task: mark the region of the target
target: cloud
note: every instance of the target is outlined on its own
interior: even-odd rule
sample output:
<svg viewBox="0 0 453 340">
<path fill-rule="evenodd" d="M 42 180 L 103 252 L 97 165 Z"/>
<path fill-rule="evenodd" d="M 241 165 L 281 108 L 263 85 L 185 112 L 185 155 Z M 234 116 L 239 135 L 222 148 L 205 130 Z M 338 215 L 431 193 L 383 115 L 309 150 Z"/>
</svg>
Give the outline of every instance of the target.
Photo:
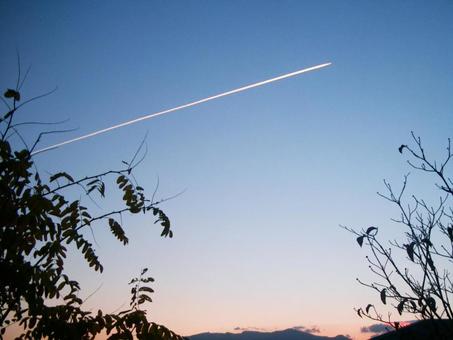
<svg viewBox="0 0 453 340">
<path fill-rule="evenodd" d="M 317 326 L 307 327 L 302 325 L 298 325 L 290 328 L 291 329 L 307 333 L 313 334 L 317 334 L 321 332 L 320 328 Z M 269 332 L 276 331 L 277 329 L 268 328 L 252 327 L 242 327 L 238 326 L 232 329 L 235 331 L 241 332 L 248 331 Z"/>
<path fill-rule="evenodd" d="M 320 328 L 316 326 L 312 326 L 311 328 L 304 326 L 293 326 L 292 329 L 308 333 L 312 334 L 316 334 L 320 333 Z"/>
<path fill-rule="evenodd" d="M 234 328 L 234 331 L 260 331 L 265 332 L 270 330 L 265 328 L 251 327 L 239 327 L 239 326 Z"/>
<path fill-rule="evenodd" d="M 376 323 L 378 324 L 373 324 L 369 326 L 365 327 L 362 327 L 361 330 L 362 333 L 368 333 L 381 334 L 387 332 L 392 329 L 388 325 L 380 323 Z"/>
</svg>

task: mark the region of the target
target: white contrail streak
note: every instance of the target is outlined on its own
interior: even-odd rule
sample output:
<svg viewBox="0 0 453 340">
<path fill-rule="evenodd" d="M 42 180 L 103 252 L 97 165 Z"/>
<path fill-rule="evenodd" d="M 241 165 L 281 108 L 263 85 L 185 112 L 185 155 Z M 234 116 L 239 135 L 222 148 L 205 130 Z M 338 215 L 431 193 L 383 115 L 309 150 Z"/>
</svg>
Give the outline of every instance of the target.
<svg viewBox="0 0 453 340">
<path fill-rule="evenodd" d="M 230 95 L 257 87 L 304 73 L 329 66 L 332 63 L 328 62 L 328 63 L 321 64 L 282 75 L 269 79 L 248 85 L 222 93 L 189 103 L 169 109 L 154 113 L 142 116 L 138 118 L 131 120 L 106 128 L 89 133 L 63 142 L 35 151 L 30 154 L 34 155 L 46 151 L 57 148 L 61 146 L 85 139 L 116 129 L 165 114 L 186 108 L 198 105 L 212 100 Z"/>
</svg>

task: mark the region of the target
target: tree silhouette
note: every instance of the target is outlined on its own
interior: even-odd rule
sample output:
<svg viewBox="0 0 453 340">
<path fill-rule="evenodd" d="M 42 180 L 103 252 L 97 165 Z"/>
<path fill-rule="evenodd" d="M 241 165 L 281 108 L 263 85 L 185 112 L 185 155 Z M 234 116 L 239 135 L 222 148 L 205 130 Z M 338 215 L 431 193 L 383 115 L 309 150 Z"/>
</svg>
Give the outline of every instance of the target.
<svg viewBox="0 0 453 340">
<path fill-rule="evenodd" d="M 7 89 L 1 99 L 8 109 L 0 120 L 1 133 L 0 144 L 0 322 L 1 339 L 10 325 L 19 325 L 23 332 L 19 339 L 92 339 L 101 333 L 106 333 L 109 339 L 179 339 L 182 338 L 164 327 L 148 320 L 143 304 L 151 301 L 150 294 L 154 291 L 148 286 L 154 279 L 145 276 L 147 269 L 143 269 L 139 277 L 132 279 L 131 299 L 129 308 L 117 313 L 105 313 L 101 310 L 95 313 L 83 310 L 83 301 L 80 296 L 81 286 L 65 272 L 65 262 L 68 252 L 78 252 L 95 272 L 103 272 L 103 267 L 97 256 L 94 248 L 86 236 L 86 230 L 97 224 L 107 225 L 114 236 L 124 245 L 129 242 L 119 218 L 124 214 L 152 214 L 162 228 L 161 237 L 173 237 L 169 219 L 159 207 L 159 202 L 146 198 L 144 189 L 138 185 L 132 173 L 139 161 L 123 162 L 125 167 L 81 178 L 74 178 L 66 172 L 60 172 L 43 178 L 35 166 L 31 154 L 43 135 L 57 131 L 42 132 L 29 148 L 20 132 L 21 123 L 16 124 L 14 119 L 18 111 L 24 104 L 32 102 L 40 96 L 21 102 L 20 89 L 23 83 L 19 73 L 16 89 Z M 122 202 L 118 209 L 99 215 L 93 215 L 87 207 L 83 206 L 80 199 L 70 200 L 67 193 L 78 191 L 90 198 L 94 195 L 105 196 L 106 186 L 110 184 L 122 193 Z M 14 149 L 9 141 L 12 135 L 17 135 L 26 144 L 24 149 Z"/>
<path fill-rule="evenodd" d="M 383 180 L 388 193 L 379 195 L 396 206 L 399 212 L 399 217 L 392 220 L 404 228 L 398 230 L 403 236 L 387 242 L 382 241 L 378 236 L 379 227 L 371 226 L 358 231 L 348 227 L 343 227 L 357 236 L 358 246 L 368 248 L 370 254 L 366 257 L 370 270 L 378 277 L 375 282 L 368 283 L 357 279 L 359 283 L 378 292 L 382 304 L 395 308 L 399 316 L 405 314 L 414 319 L 446 319 L 453 320 L 453 312 L 451 304 L 453 289 L 451 274 L 453 259 L 453 180 L 447 175 L 452 154 L 450 138 L 446 149 L 447 153 L 445 159 L 440 163 L 431 160 L 427 157 L 420 138 L 411 133 L 414 147 L 403 144 L 398 149 L 399 153 L 410 156 L 408 163 L 414 170 L 433 176 L 435 180 L 434 187 L 439 196 L 439 200 L 435 205 L 431 205 L 424 200 L 413 195 L 407 198 L 408 175 L 405 175 L 401 191 L 395 191 L 389 182 Z M 391 313 L 384 317 L 373 304 L 369 304 L 364 308 L 355 309 L 359 316 L 386 323 L 397 330 L 401 324 L 393 320 Z M 435 323 L 447 327 L 452 323 Z M 453 335 L 453 330 L 449 329 L 449 334 Z"/>
</svg>

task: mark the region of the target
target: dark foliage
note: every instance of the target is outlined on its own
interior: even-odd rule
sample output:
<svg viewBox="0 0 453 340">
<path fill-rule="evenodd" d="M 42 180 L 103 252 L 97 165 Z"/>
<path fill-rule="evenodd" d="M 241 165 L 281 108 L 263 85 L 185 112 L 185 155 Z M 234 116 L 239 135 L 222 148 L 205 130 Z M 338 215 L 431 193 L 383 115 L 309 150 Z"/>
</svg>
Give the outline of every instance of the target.
<svg viewBox="0 0 453 340">
<path fill-rule="evenodd" d="M 147 199 L 143 188 L 137 185 L 132 175 L 135 164 L 124 163 L 125 167 L 119 170 L 112 170 L 78 179 L 65 172 L 59 172 L 43 179 L 36 169 L 31 154 L 43 134 L 39 135 L 31 148 L 15 151 L 8 139 L 15 134 L 23 141 L 18 125 L 13 124 L 15 116 L 22 105 L 31 102 L 33 98 L 19 105 L 21 98 L 19 85 L 16 89 L 8 89 L 1 100 L 9 109 L 1 118 L 0 159 L 0 326 L 1 338 L 11 325 L 19 325 L 23 331 L 20 339 L 92 339 L 100 333 L 106 333 L 109 339 L 180 339 L 180 337 L 163 326 L 153 323 L 147 319 L 146 311 L 141 309 L 143 304 L 151 301 L 150 294 L 154 291 L 148 286 L 154 279 L 144 276 L 147 270 L 143 269 L 140 276 L 132 280 L 131 299 L 130 307 L 116 314 L 107 314 L 100 310 L 96 313 L 84 311 L 78 282 L 65 273 L 65 261 L 68 253 L 79 253 L 94 271 L 102 272 L 103 268 L 90 241 L 86 237 L 86 230 L 98 223 L 110 228 L 112 234 L 124 245 L 129 242 L 122 225 L 117 219 L 123 214 L 145 214 L 151 212 L 162 228 L 161 237 L 172 237 L 169 219 L 159 207 L 159 203 Z M 113 178 L 113 185 L 122 192 L 122 204 L 119 209 L 95 217 L 79 200 L 68 199 L 69 194 L 81 190 L 83 195 L 105 195 L 106 182 Z"/>
</svg>

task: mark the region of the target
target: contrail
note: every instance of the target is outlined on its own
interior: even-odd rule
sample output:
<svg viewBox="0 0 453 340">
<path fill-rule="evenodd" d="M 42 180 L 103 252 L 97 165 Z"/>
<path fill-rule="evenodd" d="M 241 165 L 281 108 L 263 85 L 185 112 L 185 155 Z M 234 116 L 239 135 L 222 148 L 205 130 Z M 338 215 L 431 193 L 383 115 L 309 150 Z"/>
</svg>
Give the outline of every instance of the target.
<svg viewBox="0 0 453 340">
<path fill-rule="evenodd" d="M 292 72 L 269 79 L 241 87 L 215 95 L 179 106 L 173 108 L 150 114 L 109 127 L 92 132 L 66 141 L 41 149 L 35 151 L 30 154 L 33 155 L 46 151 L 58 148 L 58 147 L 95 136 L 116 129 L 129 125 L 137 123 L 144 120 L 151 119 L 158 116 L 172 112 L 204 103 L 212 100 L 230 95 L 257 87 L 304 73 L 320 69 L 332 64 L 329 62 Z"/>
</svg>

